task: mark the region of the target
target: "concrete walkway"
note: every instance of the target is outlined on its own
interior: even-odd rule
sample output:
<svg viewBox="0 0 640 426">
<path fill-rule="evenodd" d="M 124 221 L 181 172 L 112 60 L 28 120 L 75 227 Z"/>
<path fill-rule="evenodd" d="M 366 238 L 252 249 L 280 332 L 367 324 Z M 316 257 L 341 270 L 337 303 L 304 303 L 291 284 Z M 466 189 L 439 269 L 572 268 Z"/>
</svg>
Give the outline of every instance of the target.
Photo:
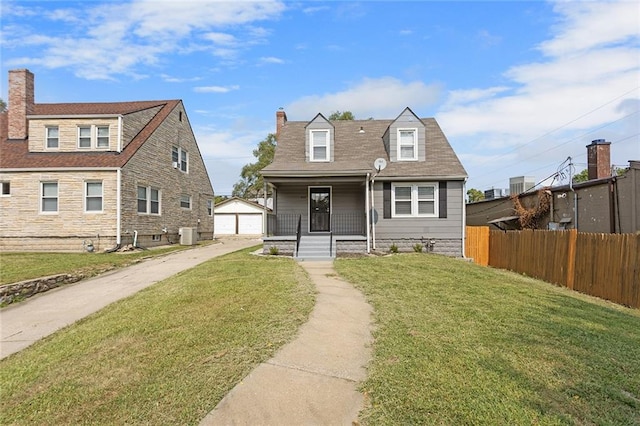
<svg viewBox="0 0 640 426">
<path fill-rule="evenodd" d="M 93 313 L 114 302 L 131 295 L 146 287 L 215 257 L 259 244 L 262 240 L 254 238 L 223 238 L 218 243 L 190 249 L 147 260 L 125 268 L 115 270 L 96 277 L 54 289 L 35 296 L 23 302 L 0 309 L 0 360 L 25 348 L 42 338 Z"/>
<path fill-rule="evenodd" d="M 357 391 L 357 384 L 366 377 L 366 366 L 371 355 L 371 318 L 372 310 L 361 293 L 349 284 L 337 277 L 331 261 L 299 263 L 306 269 L 317 288 L 317 302 L 308 322 L 302 326 L 296 339 L 284 347 L 271 359 L 260 365 L 241 382 L 202 420 L 201 425 L 351 425 L 357 422 L 357 414 L 363 406 L 363 395 Z"/>
</svg>

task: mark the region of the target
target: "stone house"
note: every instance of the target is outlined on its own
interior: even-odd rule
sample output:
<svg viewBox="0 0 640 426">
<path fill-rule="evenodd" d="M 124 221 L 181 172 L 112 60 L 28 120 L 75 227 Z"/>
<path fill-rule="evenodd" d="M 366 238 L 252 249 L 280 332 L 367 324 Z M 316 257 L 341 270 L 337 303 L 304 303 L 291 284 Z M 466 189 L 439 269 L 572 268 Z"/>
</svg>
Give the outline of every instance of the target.
<svg viewBox="0 0 640 426">
<path fill-rule="evenodd" d="M 102 103 L 67 103 L 43 104 L 34 102 L 34 76 L 28 69 L 9 70 L 8 110 L 0 115 L 0 251 L 95 251 L 112 250 L 127 244 L 147 247 L 180 242 L 192 243 L 199 239 L 213 239 L 213 207 L 214 191 L 181 100 Z"/>
<path fill-rule="evenodd" d="M 418 118 L 409 107 L 393 120 L 328 120 L 320 113 L 309 121 L 288 121 L 285 112 L 281 110 L 276 113 L 276 129 L 277 145 L 273 162 L 262 170 L 265 183 L 273 194 L 273 213 L 267 214 L 267 228 L 264 239 L 264 250 L 290 253 L 299 258 L 330 258 L 341 252 L 369 253 L 373 251 L 386 252 L 394 245 L 401 251 L 413 251 L 416 246 L 431 252 L 460 257 L 464 254 L 464 198 L 467 173 L 434 118 Z"/>
</svg>

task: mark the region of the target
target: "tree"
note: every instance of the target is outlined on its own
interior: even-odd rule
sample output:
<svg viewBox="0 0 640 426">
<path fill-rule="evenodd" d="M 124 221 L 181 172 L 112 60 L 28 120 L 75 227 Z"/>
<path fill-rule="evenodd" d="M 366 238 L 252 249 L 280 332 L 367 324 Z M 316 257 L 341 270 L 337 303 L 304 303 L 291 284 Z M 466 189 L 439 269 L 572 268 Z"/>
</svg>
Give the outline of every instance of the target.
<svg viewBox="0 0 640 426">
<path fill-rule="evenodd" d="M 232 195 L 242 198 L 255 198 L 263 196 L 263 179 L 261 171 L 264 167 L 270 164 L 273 160 L 276 144 L 276 139 L 275 134 L 270 133 L 263 141 L 259 142 L 258 147 L 253 152 L 253 156 L 257 158 L 257 162 L 248 164 L 243 167 L 241 171 L 241 180 L 234 184 Z"/>
<path fill-rule="evenodd" d="M 468 201 L 470 202 L 474 202 L 478 201 L 486 199 L 485 198 L 484 193 L 477 189 L 471 188 L 467 191 Z"/>
<path fill-rule="evenodd" d="M 588 169 L 584 169 L 579 173 L 575 174 L 572 179 L 573 183 L 577 183 L 586 182 L 588 179 Z"/>
<path fill-rule="evenodd" d="M 328 117 L 328 120 L 355 120 L 355 117 L 352 112 L 348 111 L 341 112 L 338 110 L 334 112 Z"/>
<path fill-rule="evenodd" d="M 588 181 L 589 180 L 588 175 L 588 169 L 584 169 L 579 173 L 573 176 L 573 182 L 574 184 Z M 615 167 L 612 171 L 612 176 L 620 176 L 624 175 L 628 168 L 623 168 Z"/>
<path fill-rule="evenodd" d="M 7 106 L 5 101 L 1 98 L 0 99 L 0 113 L 3 112 L 5 112 L 7 110 Z"/>
</svg>

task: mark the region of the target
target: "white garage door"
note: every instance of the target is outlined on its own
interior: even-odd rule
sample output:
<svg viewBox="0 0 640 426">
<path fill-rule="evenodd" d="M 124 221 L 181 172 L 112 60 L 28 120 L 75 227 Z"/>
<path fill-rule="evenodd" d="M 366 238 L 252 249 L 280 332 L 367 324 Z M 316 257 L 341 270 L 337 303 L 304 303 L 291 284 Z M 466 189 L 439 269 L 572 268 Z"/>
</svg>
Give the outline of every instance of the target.
<svg viewBox="0 0 640 426">
<path fill-rule="evenodd" d="M 236 234 L 236 214 L 216 214 L 214 222 L 214 231 L 215 235 L 225 235 Z"/>
<path fill-rule="evenodd" d="M 262 214 L 238 214 L 238 234 L 262 234 Z"/>
</svg>

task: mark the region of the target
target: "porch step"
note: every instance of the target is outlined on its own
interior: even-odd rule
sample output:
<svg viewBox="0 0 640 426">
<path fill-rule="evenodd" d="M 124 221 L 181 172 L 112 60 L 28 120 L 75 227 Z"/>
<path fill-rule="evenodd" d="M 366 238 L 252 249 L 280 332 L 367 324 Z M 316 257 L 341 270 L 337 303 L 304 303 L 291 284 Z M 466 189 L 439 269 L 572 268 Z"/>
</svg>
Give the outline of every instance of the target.
<svg viewBox="0 0 640 426">
<path fill-rule="evenodd" d="M 296 258 L 299 261 L 310 261 L 331 260 L 335 258 L 335 244 L 330 245 L 330 235 L 319 235 L 321 236 L 313 235 L 304 235 L 306 236 L 301 236 L 299 248 Z M 332 247 L 331 253 L 330 251 L 330 247 Z"/>
</svg>

